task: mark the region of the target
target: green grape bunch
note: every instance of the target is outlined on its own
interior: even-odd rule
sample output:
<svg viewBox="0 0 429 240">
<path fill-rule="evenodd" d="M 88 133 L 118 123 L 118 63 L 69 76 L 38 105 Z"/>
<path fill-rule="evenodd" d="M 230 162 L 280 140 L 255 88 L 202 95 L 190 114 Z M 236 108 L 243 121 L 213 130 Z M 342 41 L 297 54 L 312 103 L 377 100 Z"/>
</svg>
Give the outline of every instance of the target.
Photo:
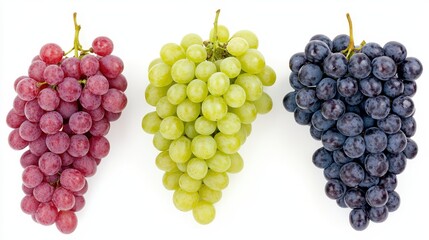
<svg viewBox="0 0 429 240">
<path fill-rule="evenodd" d="M 196 221 L 201 224 L 209 224 L 215 217 L 214 204 L 222 198 L 222 192 L 229 184 L 228 174 L 241 172 L 243 165 L 243 160 L 238 151 L 251 132 L 253 122 L 259 114 L 266 114 L 272 109 L 273 103 L 271 97 L 264 91 L 264 87 L 273 85 L 276 80 L 276 73 L 265 61 L 264 56 L 257 49 L 259 44 L 257 36 L 250 30 L 240 30 L 230 36 L 228 28 L 218 24 L 219 10 L 217 10 L 213 28 L 210 32 L 209 40 L 205 41 L 197 34 L 191 33 L 184 36 L 179 44 L 169 43 L 162 46 L 159 57 L 153 60 L 148 67 L 148 84 L 145 93 L 146 102 L 156 109 L 144 115 L 141 126 L 145 132 L 153 135 L 153 146 L 160 151 L 155 161 L 157 167 L 165 172 L 162 181 L 165 188 L 174 191 L 173 202 L 176 208 L 184 212 L 191 211 Z"/>
</svg>

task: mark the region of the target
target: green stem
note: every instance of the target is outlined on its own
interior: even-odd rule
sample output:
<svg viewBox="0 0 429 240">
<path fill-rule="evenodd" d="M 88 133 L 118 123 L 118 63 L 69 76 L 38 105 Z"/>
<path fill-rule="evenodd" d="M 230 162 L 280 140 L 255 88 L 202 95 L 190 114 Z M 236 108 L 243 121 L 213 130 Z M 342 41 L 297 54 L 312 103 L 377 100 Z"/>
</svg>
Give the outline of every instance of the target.
<svg viewBox="0 0 429 240">
<path fill-rule="evenodd" d="M 349 13 L 347 13 L 346 16 L 348 21 L 349 27 L 349 43 L 348 47 L 344 50 L 341 52 L 347 57 L 345 58 L 350 59 L 352 55 L 353 55 L 355 51 L 359 51 L 366 43 L 365 41 L 362 41 L 360 45 L 360 47 L 356 48 L 355 47 L 353 31 L 353 27 L 351 18 Z"/>
<path fill-rule="evenodd" d="M 77 59 L 79 56 L 79 51 L 81 48 L 81 46 L 79 42 L 79 34 L 81 27 L 81 26 L 77 24 L 77 20 L 76 19 L 77 14 L 76 11 L 73 15 L 74 24 L 75 28 L 74 45 L 74 55 Z"/>
</svg>

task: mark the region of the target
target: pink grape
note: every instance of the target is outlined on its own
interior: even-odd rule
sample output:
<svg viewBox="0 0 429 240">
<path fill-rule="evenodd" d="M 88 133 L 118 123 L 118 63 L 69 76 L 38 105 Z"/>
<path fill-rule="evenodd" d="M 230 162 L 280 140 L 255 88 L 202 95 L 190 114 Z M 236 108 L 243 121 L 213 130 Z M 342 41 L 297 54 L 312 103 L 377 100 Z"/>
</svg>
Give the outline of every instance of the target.
<svg viewBox="0 0 429 240">
<path fill-rule="evenodd" d="M 23 78 L 18 84 L 16 88 L 16 91 L 18 95 L 22 100 L 26 101 L 30 101 L 36 98 L 39 92 L 39 87 L 38 89 L 37 83 L 34 79 L 30 78 Z"/>
<path fill-rule="evenodd" d="M 124 75 L 123 74 L 119 74 L 116 78 L 110 79 L 108 79 L 110 88 L 115 88 L 123 92 L 127 89 L 128 84 L 126 79 Z"/>
<path fill-rule="evenodd" d="M 40 119 L 39 125 L 41 130 L 45 133 L 48 134 L 54 134 L 56 133 L 62 128 L 63 124 L 63 119 L 60 113 L 59 113 L 55 111 L 49 111 L 51 112 L 46 112 Z"/>
<path fill-rule="evenodd" d="M 88 88 L 84 88 L 82 91 L 79 101 L 82 107 L 86 109 L 87 110 L 94 110 L 98 108 L 101 104 L 102 99 L 100 95 L 96 95 L 91 92 Z"/>
<path fill-rule="evenodd" d="M 124 68 L 124 65 L 122 60 L 118 57 L 114 55 L 106 55 L 100 59 L 100 70 L 102 74 L 108 78 L 115 78 L 120 74 L 121 74 Z"/>
<path fill-rule="evenodd" d="M 112 40 L 107 37 L 103 36 L 101 36 L 96 38 L 95 38 L 92 43 L 92 51 L 96 54 L 100 56 L 105 56 L 111 54 L 113 50 L 114 46 Z"/>
<path fill-rule="evenodd" d="M 81 210 L 82 210 L 85 205 L 85 199 L 84 197 L 79 195 L 75 195 L 75 205 L 71 210 L 71 211 L 76 212 L 80 211 Z"/>
<path fill-rule="evenodd" d="M 37 123 L 29 122 L 31 121 L 26 120 L 20 125 L 19 130 L 19 134 L 21 137 L 23 139 L 27 141 L 33 141 L 40 137 L 40 136 L 42 133 L 42 132 Z"/>
<path fill-rule="evenodd" d="M 34 196 L 30 195 L 25 195 L 21 201 L 21 208 L 24 213 L 31 215 L 35 213 L 40 203 L 41 202 L 38 202 Z"/>
<path fill-rule="evenodd" d="M 106 136 L 110 129 L 110 124 L 106 117 L 104 118 L 99 121 L 93 122 L 92 126 L 89 132 L 94 136 Z"/>
<path fill-rule="evenodd" d="M 43 154 L 48 151 L 48 149 L 46 143 L 46 135 L 44 134 L 42 134 L 39 138 L 29 143 L 29 149 L 31 153 L 35 155 L 40 157 Z"/>
<path fill-rule="evenodd" d="M 63 168 L 64 166 L 68 166 L 72 164 L 74 162 L 75 158 L 76 157 L 71 156 L 67 151 L 65 152 L 60 155 L 62 160 L 62 164 Z"/>
<path fill-rule="evenodd" d="M 64 73 L 60 66 L 56 65 L 48 65 L 45 69 L 43 73 L 43 79 L 50 85 L 56 85 L 63 81 L 64 77 Z"/>
<path fill-rule="evenodd" d="M 9 127 L 14 128 L 19 128 L 20 125 L 26 120 L 25 116 L 21 116 L 15 113 L 15 112 L 12 108 L 8 113 L 6 117 L 6 122 Z"/>
<path fill-rule="evenodd" d="M 30 150 L 26 150 L 21 156 L 20 159 L 20 163 L 23 168 L 24 168 L 31 165 L 37 165 L 39 157 L 33 154 L 32 154 Z"/>
<path fill-rule="evenodd" d="M 83 188 L 81 190 L 73 192 L 73 193 L 76 197 L 78 196 L 82 196 L 87 192 L 88 188 L 88 184 L 87 180 L 85 180 L 85 184 Z M 76 199 L 77 201 L 77 198 Z"/>
<path fill-rule="evenodd" d="M 25 116 L 24 110 L 26 102 L 28 101 L 23 100 L 17 96 L 16 96 L 13 103 L 13 110 L 17 115 L 21 116 Z"/>
<path fill-rule="evenodd" d="M 24 108 L 24 112 L 25 116 L 29 121 L 34 122 L 39 122 L 41 117 L 45 112 L 40 106 L 37 99 L 35 99 L 26 103 Z"/>
<path fill-rule="evenodd" d="M 75 160 L 73 163 L 73 168 L 79 170 L 85 177 L 89 177 L 93 176 L 96 172 L 97 168 L 97 165 L 94 159 L 91 157 L 87 155 L 85 155 L 85 156 L 77 158 Z"/>
<path fill-rule="evenodd" d="M 64 132 L 60 131 L 54 134 L 47 135 L 46 140 L 46 145 L 49 150 L 50 151 L 57 154 L 61 154 L 66 152 L 70 145 L 70 138 L 68 134 Z"/>
<path fill-rule="evenodd" d="M 101 136 L 94 136 L 89 139 L 90 143 L 90 147 L 89 152 L 91 155 L 92 156 L 96 158 L 103 158 L 107 156 L 110 150 L 110 146 L 109 142 L 105 137 Z"/>
<path fill-rule="evenodd" d="M 33 188 L 40 184 L 43 180 L 43 174 L 38 167 L 34 165 L 29 165 L 31 166 L 26 167 L 23 172 L 22 175 L 22 180 L 24 185 L 29 188 Z"/>
<path fill-rule="evenodd" d="M 61 232 L 65 234 L 69 234 L 73 232 L 76 229 L 78 220 L 74 211 L 60 211 L 58 214 L 56 221 L 55 221 L 57 229 Z"/>
<path fill-rule="evenodd" d="M 109 82 L 106 77 L 105 77 L 102 75 L 95 75 L 88 78 L 86 84 L 86 88 L 92 93 L 96 95 L 101 95 L 106 94 L 109 88 Z"/>
<path fill-rule="evenodd" d="M 72 168 L 69 168 L 64 170 L 61 174 L 60 179 L 60 185 L 67 189 L 74 192 L 81 190 L 85 185 L 85 178 L 81 172 L 77 170 Z"/>
<path fill-rule="evenodd" d="M 19 133 L 19 129 L 15 129 L 11 131 L 8 137 L 8 142 L 10 147 L 15 150 L 21 150 L 28 146 L 29 142 L 23 139 L 22 138 Z"/>
<path fill-rule="evenodd" d="M 38 82 L 42 82 L 44 81 L 43 74 L 47 66 L 46 63 L 41 60 L 36 60 L 32 62 L 28 70 L 28 76 Z"/>
<path fill-rule="evenodd" d="M 23 184 L 21 184 L 22 191 L 23 191 L 25 195 L 31 195 L 32 197 L 33 192 L 33 188 L 29 188 L 27 187 Z"/>
<path fill-rule="evenodd" d="M 42 46 L 42 47 L 39 54 L 40 58 L 45 62 L 49 64 L 56 64 L 60 62 L 62 58 L 64 53 L 60 46 L 54 43 L 49 43 Z"/>
<path fill-rule="evenodd" d="M 33 189 L 33 195 L 35 199 L 39 202 L 47 202 L 51 201 L 55 188 L 47 182 L 43 182 L 41 183 Z"/>
<path fill-rule="evenodd" d="M 46 203 L 40 203 L 35 213 L 35 218 L 37 222 L 43 225 L 51 225 L 56 222 L 55 221 L 57 217 L 58 213 L 58 211 L 54 204 L 52 202 L 48 202 Z"/>
<path fill-rule="evenodd" d="M 16 88 L 20 80 L 25 79 L 23 78 L 27 78 L 29 77 L 24 75 L 22 76 L 21 76 L 16 79 L 15 78 L 14 85 L 14 89 L 16 92 Z"/>
<path fill-rule="evenodd" d="M 54 186 L 57 186 L 57 184 L 59 180 L 59 174 L 55 174 L 53 175 L 45 175 L 44 177 L 44 181 Z"/>
<path fill-rule="evenodd" d="M 91 116 L 93 122 L 101 120 L 103 118 L 104 118 L 105 111 L 101 106 L 99 107 L 98 108 L 93 110 L 89 110 L 87 111 Z"/>
<path fill-rule="evenodd" d="M 62 187 L 57 187 L 53 193 L 52 197 L 52 201 L 58 209 L 59 210 L 68 210 L 72 209 L 75 203 L 75 197 L 72 192 Z"/>
<path fill-rule="evenodd" d="M 75 78 L 70 77 L 66 77 L 59 85 L 58 83 L 57 89 L 59 96 L 63 101 L 69 102 L 73 102 L 78 100 L 81 95 L 82 89 L 81 85 L 80 84 Z"/>
<path fill-rule="evenodd" d="M 88 138 L 85 135 L 79 134 L 75 135 L 72 135 L 70 138 L 70 145 L 68 150 L 67 151 L 71 156 L 76 157 L 80 157 L 84 156 L 88 153 L 89 149 L 89 142 Z"/>
<path fill-rule="evenodd" d="M 87 132 L 91 129 L 92 123 L 92 119 L 89 113 L 82 111 L 80 111 L 73 114 L 72 115 L 69 120 L 69 126 L 72 131 L 77 134 L 83 134 Z"/>
<path fill-rule="evenodd" d="M 80 67 L 80 61 L 78 58 L 74 57 L 68 57 L 70 58 L 65 58 L 61 63 L 61 69 L 62 69 L 64 73 L 64 77 L 69 77 L 77 79 L 80 79 L 81 74 Z"/>
<path fill-rule="evenodd" d="M 53 175 L 57 173 L 58 173 L 61 168 L 62 165 L 60 156 L 54 153 L 50 152 L 45 152 L 39 159 L 39 167 L 40 171 L 46 175 Z"/>
<path fill-rule="evenodd" d="M 127 99 L 125 94 L 122 91 L 115 89 L 110 88 L 108 91 L 103 97 L 102 101 L 102 105 L 104 109 L 110 112 L 117 113 L 122 112 L 122 110 L 126 107 L 127 103 Z"/>
<path fill-rule="evenodd" d="M 81 74 L 87 77 L 88 77 L 95 75 L 99 70 L 99 62 L 97 58 L 93 55 L 86 55 L 81 59 L 80 66 Z"/>
<path fill-rule="evenodd" d="M 77 102 L 75 101 L 72 102 L 60 101 L 60 103 L 58 107 L 56 109 L 57 112 L 60 113 L 63 118 L 63 120 L 65 119 L 69 119 L 72 114 L 76 112 L 77 112 L 79 107 Z"/>
<path fill-rule="evenodd" d="M 60 102 L 60 99 L 58 95 L 57 91 L 51 88 L 44 88 L 44 89 L 40 91 L 37 100 L 38 98 L 38 103 L 41 108 L 46 111 L 51 111 L 55 110 L 58 106 Z"/>
</svg>

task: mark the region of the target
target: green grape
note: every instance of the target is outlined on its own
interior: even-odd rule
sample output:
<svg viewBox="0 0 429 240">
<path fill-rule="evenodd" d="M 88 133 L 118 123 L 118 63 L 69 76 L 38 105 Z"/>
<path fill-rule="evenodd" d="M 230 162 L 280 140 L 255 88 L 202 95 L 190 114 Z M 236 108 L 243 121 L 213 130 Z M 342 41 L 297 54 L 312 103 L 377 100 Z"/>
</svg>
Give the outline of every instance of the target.
<svg viewBox="0 0 429 240">
<path fill-rule="evenodd" d="M 220 151 L 217 151 L 215 155 L 211 158 L 206 161 L 207 162 L 207 166 L 213 171 L 218 172 L 225 172 L 230 168 L 231 164 L 231 159 L 229 155 L 224 153 Z"/>
<path fill-rule="evenodd" d="M 209 120 L 214 121 L 216 121 L 224 117 L 228 111 L 228 107 L 222 97 L 214 96 L 210 95 L 203 101 L 202 106 L 202 112 L 203 116 Z"/>
<path fill-rule="evenodd" d="M 182 136 L 177 139 L 172 141 L 169 148 L 169 154 L 172 160 L 177 163 L 183 163 L 187 162 L 190 158 L 192 154 L 191 149 L 191 140 L 184 136 Z"/>
<path fill-rule="evenodd" d="M 227 134 L 233 134 L 237 133 L 240 129 L 241 127 L 241 123 L 240 119 L 236 114 L 229 112 L 225 115 L 225 117 L 217 121 L 217 128 L 218 128 L 220 132 Z"/>
<path fill-rule="evenodd" d="M 198 135 L 192 139 L 191 149 L 193 154 L 197 157 L 203 159 L 208 159 L 214 156 L 216 152 L 217 148 L 217 146 L 216 142 L 213 138 L 212 136 L 202 135 Z"/>
<path fill-rule="evenodd" d="M 181 173 L 187 172 L 187 163 L 189 162 L 184 162 L 186 163 L 176 163 L 177 167 Z"/>
<path fill-rule="evenodd" d="M 195 75 L 197 78 L 206 82 L 212 74 L 213 74 L 218 71 L 217 70 L 215 63 L 214 63 L 210 61 L 204 61 L 200 63 L 199 63 L 196 68 L 195 71 Z"/>
<path fill-rule="evenodd" d="M 162 179 L 163 186 L 168 190 L 175 190 L 179 188 L 179 179 L 182 174 L 182 172 L 178 171 L 174 172 L 165 172 Z"/>
<path fill-rule="evenodd" d="M 177 165 L 175 162 L 173 162 L 170 156 L 168 151 L 162 151 L 164 152 L 160 152 L 156 158 L 155 163 L 157 167 L 161 170 L 168 172 L 174 172 L 178 170 Z"/>
<path fill-rule="evenodd" d="M 176 189 L 173 195 L 173 202 L 175 206 L 178 210 L 184 211 L 189 211 L 193 209 L 197 204 L 199 200 L 199 194 L 196 192 L 187 192 L 180 188 L 179 188 L 177 189 Z"/>
<path fill-rule="evenodd" d="M 222 197 L 222 192 L 217 190 L 214 190 L 208 187 L 204 184 L 203 183 L 198 192 L 199 192 L 200 200 L 202 200 L 206 201 L 210 203 L 215 203 L 219 201 Z"/>
<path fill-rule="evenodd" d="M 159 131 L 155 133 L 153 137 L 153 144 L 157 150 L 162 151 L 168 150 L 169 147 L 172 140 L 167 139 L 163 137 L 161 133 Z"/>
<path fill-rule="evenodd" d="M 199 189 L 203 181 L 195 179 L 189 176 L 189 175 L 185 173 L 180 177 L 179 182 L 179 184 L 180 188 L 187 192 L 197 192 Z"/>
<path fill-rule="evenodd" d="M 187 86 L 184 84 L 178 84 L 176 83 L 171 86 L 166 93 L 167 98 L 169 102 L 175 105 L 177 105 L 186 99 L 186 90 Z"/>
<path fill-rule="evenodd" d="M 271 66 L 265 65 L 264 69 L 259 73 L 257 75 L 259 78 L 261 82 L 264 86 L 272 86 L 276 81 L 276 75 L 275 71 L 270 67 Z"/>
<path fill-rule="evenodd" d="M 252 103 L 255 105 L 256 109 L 259 114 L 265 114 L 271 111 L 272 107 L 273 107 L 273 103 L 271 98 L 267 93 L 263 92 L 262 96 Z"/>
<path fill-rule="evenodd" d="M 176 110 L 177 106 L 172 104 L 168 101 L 167 96 L 165 96 L 160 99 L 159 100 L 156 106 L 156 111 L 159 117 L 164 118 L 168 117 L 169 116 L 173 116 L 176 114 Z"/>
<path fill-rule="evenodd" d="M 246 141 L 247 137 L 247 133 L 245 127 L 243 127 L 244 124 L 241 125 L 243 126 L 239 129 L 239 131 L 234 135 L 237 136 L 239 139 L 242 146 Z"/>
<path fill-rule="evenodd" d="M 147 70 L 150 71 L 151 68 L 155 65 L 159 63 L 163 63 L 162 59 L 160 58 L 156 58 L 152 60 L 149 65 Z"/>
<path fill-rule="evenodd" d="M 187 59 L 180 59 L 172 65 L 171 70 L 171 76 L 173 80 L 177 83 L 181 83 L 184 84 L 188 83 L 192 80 L 194 79 L 195 73 L 195 63 Z"/>
<path fill-rule="evenodd" d="M 186 99 L 183 101 L 178 105 L 177 106 L 177 115 L 182 121 L 187 122 L 195 121 L 200 114 L 201 109 L 201 105 L 199 103 L 195 103 L 189 100 L 190 99 Z"/>
<path fill-rule="evenodd" d="M 167 86 L 172 83 L 173 80 L 171 76 L 171 67 L 168 65 L 164 63 L 159 63 L 155 65 L 149 70 L 148 77 L 149 81 L 153 86 L 158 87 L 163 87 Z"/>
<path fill-rule="evenodd" d="M 207 83 L 208 91 L 214 96 L 220 96 L 224 94 L 228 89 L 230 85 L 230 80 L 228 76 L 225 73 L 221 72 L 217 72 L 213 74 L 212 74 L 208 80 Z"/>
<path fill-rule="evenodd" d="M 158 104 L 159 99 L 167 95 L 167 92 L 169 88 L 169 86 L 163 87 L 155 87 L 154 85 L 150 84 L 146 86 L 145 93 L 145 98 L 146 102 L 152 106 L 156 106 L 157 102 Z"/>
<path fill-rule="evenodd" d="M 142 119 L 142 129 L 146 132 L 150 134 L 154 134 L 159 131 L 162 120 L 154 110 L 153 112 L 147 113 Z"/>
<path fill-rule="evenodd" d="M 241 156 L 238 152 L 237 152 L 230 155 L 231 163 L 230 167 L 227 171 L 227 172 L 232 173 L 236 173 L 240 172 L 243 168 L 244 164 L 244 162 Z"/>
<path fill-rule="evenodd" d="M 192 139 L 197 136 L 199 135 L 196 130 L 195 127 L 195 121 L 191 121 L 193 122 L 186 122 L 185 125 L 185 134 L 188 138 Z"/>
<path fill-rule="evenodd" d="M 203 180 L 203 183 L 208 187 L 214 190 L 220 191 L 224 189 L 228 186 L 229 182 L 229 179 L 227 173 L 224 172 L 220 173 L 210 170 L 209 170 L 206 176 Z"/>
<path fill-rule="evenodd" d="M 205 135 L 210 135 L 216 130 L 217 126 L 217 125 L 215 121 L 211 121 L 204 117 L 205 116 L 201 116 L 195 120 L 195 129 L 198 134 Z"/>
<path fill-rule="evenodd" d="M 201 224 L 208 224 L 214 220 L 216 213 L 214 206 L 211 203 L 203 201 L 199 201 L 193 209 L 193 216 L 196 221 Z"/>
<path fill-rule="evenodd" d="M 246 131 L 248 137 L 251 133 L 252 129 L 252 125 L 249 123 L 250 124 L 246 124 L 242 123 L 242 126 Z"/>
<path fill-rule="evenodd" d="M 232 112 L 236 114 L 240 119 L 242 123 L 249 124 L 253 122 L 256 119 L 257 115 L 257 111 L 255 105 L 251 102 L 246 101 L 241 107 L 237 108 L 232 108 L 231 111 Z"/>
<path fill-rule="evenodd" d="M 216 140 L 217 146 L 219 150 L 225 153 L 230 154 L 234 153 L 238 151 L 241 145 L 241 144 L 240 140 L 237 135 L 228 135 L 220 132 L 216 134 L 214 138 Z"/>
<path fill-rule="evenodd" d="M 232 36 L 232 38 L 236 37 L 240 37 L 244 39 L 245 39 L 248 44 L 249 48 L 257 49 L 258 47 L 258 39 L 256 35 L 252 31 L 246 30 L 241 30 L 237 32 Z"/>
<path fill-rule="evenodd" d="M 246 100 L 250 101 L 254 101 L 261 97 L 263 90 L 263 86 L 261 82 L 257 76 L 252 74 L 247 73 L 243 73 L 238 76 L 235 82 L 235 84 L 237 84 L 241 86 L 245 91 L 246 95 Z"/>
<path fill-rule="evenodd" d="M 249 44 L 248 43 L 244 38 L 240 37 L 233 37 L 228 41 L 227 50 L 231 55 L 236 56 L 240 56 L 244 54 L 249 48 Z"/>
<path fill-rule="evenodd" d="M 220 72 L 220 65 L 223 60 L 224 59 L 219 59 L 215 61 L 216 71 L 219 72 Z"/>
<path fill-rule="evenodd" d="M 258 50 L 254 49 L 248 49 L 244 54 L 238 57 L 237 57 L 241 64 L 243 70 L 248 73 L 253 74 L 257 74 L 262 72 L 265 67 L 265 59 L 261 53 Z"/>
<path fill-rule="evenodd" d="M 184 125 L 182 121 L 177 117 L 175 116 L 171 116 L 164 118 L 161 122 L 159 128 L 159 130 L 163 137 L 167 139 L 172 140 L 176 139 L 183 135 L 184 129 Z"/>
<path fill-rule="evenodd" d="M 228 41 L 229 37 L 229 31 L 227 27 L 223 25 L 217 25 L 217 39 L 215 39 L 214 32 L 214 28 L 211 29 L 210 34 L 210 40 L 213 42 L 217 41 L 225 43 Z"/>
<path fill-rule="evenodd" d="M 207 96 L 208 95 L 208 91 L 207 84 L 203 81 L 199 79 L 193 79 L 187 86 L 186 93 L 189 100 L 195 103 L 199 103 L 203 101 Z"/>
<path fill-rule="evenodd" d="M 177 61 L 186 57 L 183 48 L 179 45 L 175 43 L 167 43 L 161 48 L 160 52 L 160 56 L 164 63 L 169 64 L 167 65 L 172 65 Z"/>
<path fill-rule="evenodd" d="M 229 57 L 224 59 L 223 59 L 221 63 L 220 64 L 220 71 L 224 73 L 230 78 L 234 78 L 238 76 L 240 74 L 241 70 L 241 64 L 239 60 L 237 58 L 233 57 Z"/>
<path fill-rule="evenodd" d="M 193 45 L 196 44 L 202 45 L 203 44 L 203 40 L 198 34 L 192 33 L 188 33 L 190 34 L 185 35 L 182 39 L 180 44 L 184 50 L 187 50 L 188 47 Z"/>
<path fill-rule="evenodd" d="M 195 63 L 199 63 L 205 61 L 207 58 L 207 53 L 206 49 L 203 45 L 199 44 L 195 44 L 190 46 L 189 47 L 186 51 L 186 57 L 190 60 Z"/>
<path fill-rule="evenodd" d="M 236 108 L 240 107 L 245 103 L 246 99 L 246 93 L 244 89 L 239 85 L 235 84 L 231 84 L 227 91 L 223 96 L 224 99 L 227 105 L 231 107 Z"/>
<path fill-rule="evenodd" d="M 206 175 L 208 171 L 208 167 L 206 161 L 202 159 L 198 158 L 193 158 L 188 161 L 186 171 L 189 176 L 194 179 L 199 180 L 203 179 Z"/>
</svg>

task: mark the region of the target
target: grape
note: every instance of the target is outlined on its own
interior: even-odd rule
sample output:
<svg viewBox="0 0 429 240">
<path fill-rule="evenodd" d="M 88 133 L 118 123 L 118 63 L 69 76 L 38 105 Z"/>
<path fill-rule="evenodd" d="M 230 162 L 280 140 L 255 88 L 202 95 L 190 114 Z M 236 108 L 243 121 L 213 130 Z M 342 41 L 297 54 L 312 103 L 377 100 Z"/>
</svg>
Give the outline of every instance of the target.
<svg viewBox="0 0 429 240">
<path fill-rule="evenodd" d="M 21 156 L 20 163 L 23 168 L 22 177 L 22 189 L 26 195 L 21 202 L 21 208 L 24 213 L 30 214 L 35 221 L 43 225 L 51 225 L 55 222 L 59 231 L 66 234 L 73 232 L 77 226 L 77 217 L 75 213 L 83 208 L 86 202 L 83 196 L 88 191 L 88 183 L 86 178 L 94 175 L 102 158 L 106 157 L 110 150 L 110 144 L 105 136 L 109 131 L 111 121 L 118 120 L 127 104 L 127 98 L 124 92 L 127 87 L 127 80 L 123 74 L 124 64 L 119 57 L 112 55 L 113 43 L 108 37 L 97 37 L 89 50 L 83 50 L 78 38 L 81 27 L 76 22 L 76 14 L 74 14 L 75 30 L 74 48 L 66 54 L 56 43 L 49 43 L 42 46 L 38 55 L 34 57 L 28 69 L 28 76 L 18 77 L 14 83 L 14 89 L 17 94 L 13 102 L 13 107 L 6 116 L 6 124 L 13 129 L 8 136 L 8 141 L 11 148 L 17 150 L 28 148 Z M 167 88 L 154 88 L 148 88 L 146 98 L 156 102 L 167 94 Z M 161 120 L 155 126 L 144 123 L 148 130 L 154 127 L 158 131 Z M 72 52 L 74 56 L 66 56 Z M 174 169 L 178 170 L 175 162 Z M 165 139 L 164 143 L 171 140 Z"/>
<path fill-rule="evenodd" d="M 205 41 L 195 33 L 186 34 L 179 44 L 173 42 L 162 45 L 158 57 L 148 64 L 148 83 L 145 93 L 145 101 L 156 109 L 145 114 L 142 119 L 142 128 L 146 133 L 153 134 L 153 146 L 160 151 L 155 160 L 157 168 L 165 172 L 161 181 L 165 188 L 174 191 L 173 202 L 176 208 L 182 211 L 192 211 L 195 221 L 201 224 L 208 224 L 215 219 L 215 203 L 221 199 L 222 192 L 229 184 L 229 174 L 241 172 L 244 162 L 238 151 L 251 132 L 251 124 L 259 114 L 267 114 L 273 107 L 273 101 L 268 93 L 264 91 L 264 87 L 275 85 L 276 73 L 266 62 L 264 57 L 258 49 L 259 42 L 256 34 L 248 30 L 242 30 L 230 35 L 229 30 L 225 25 L 217 25 L 217 19 L 215 25 L 210 31 L 209 40 Z"/>
<path fill-rule="evenodd" d="M 322 169 L 326 180 L 325 191 L 327 197 L 335 200 L 340 207 L 350 208 L 349 222 L 353 229 L 360 231 L 366 229 L 370 222 L 385 222 L 389 213 L 397 210 L 400 203 L 399 195 L 395 190 L 398 184 L 397 175 L 403 173 L 407 165 L 407 160 L 415 158 L 418 152 L 418 145 L 412 138 L 416 133 L 415 105 L 413 99 L 417 89 L 417 79 L 421 76 L 423 69 L 422 63 L 416 58 L 407 56 L 407 50 L 402 43 L 391 41 L 382 46 L 372 41 L 356 46 L 353 37 L 350 15 L 346 14 L 349 21 L 350 35 L 340 34 L 331 41 L 328 37 L 322 34 L 314 35 L 306 45 L 303 51 L 293 54 L 289 60 L 289 83 L 293 90 L 286 93 L 283 99 L 283 105 L 286 111 L 293 112 L 296 123 L 309 126 L 310 137 L 321 141 L 322 146 L 313 152 L 312 161 L 315 166 Z"/>
</svg>

